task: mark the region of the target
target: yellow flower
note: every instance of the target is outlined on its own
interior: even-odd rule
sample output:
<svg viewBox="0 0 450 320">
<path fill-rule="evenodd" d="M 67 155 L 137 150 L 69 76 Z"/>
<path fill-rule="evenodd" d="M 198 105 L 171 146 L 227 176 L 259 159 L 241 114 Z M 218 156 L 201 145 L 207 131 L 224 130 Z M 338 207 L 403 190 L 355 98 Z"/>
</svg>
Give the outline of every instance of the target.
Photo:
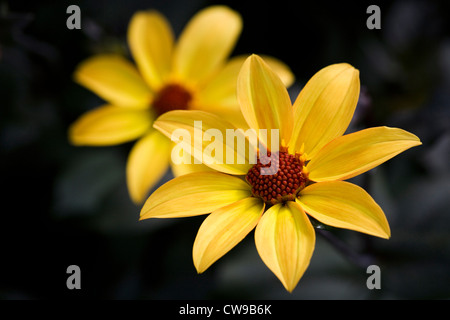
<svg viewBox="0 0 450 320">
<path fill-rule="evenodd" d="M 336 227 L 349 229 L 384 238 L 390 238 L 389 224 L 382 210 L 365 190 L 356 185 L 342 180 L 351 178 L 375 167 L 405 150 L 421 144 L 415 135 L 397 128 L 375 127 L 344 135 L 353 115 L 359 95 L 359 72 L 349 64 L 334 64 L 319 71 L 305 86 L 292 106 L 287 90 L 280 79 L 260 57 L 252 55 L 245 62 L 238 77 L 238 99 L 242 112 L 250 127 L 254 129 L 278 129 L 281 147 L 274 160 L 279 164 L 277 173 L 262 175 L 260 169 L 266 166 L 258 159 L 257 163 L 234 164 L 217 162 L 210 166 L 219 172 L 193 173 L 173 179 L 159 188 L 148 198 L 141 211 L 141 219 L 152 218 L 183 217 L 211 213 L 204 221 L 199 230 L 193 247 L 193 258 L 196 269 L 200 274 L 238 243 L 255 227 L 255 240 L 258 253 L 264 262 L 290 292 L 294 289 L 308 266 L 315 246 L 315 233 L 307 214 L 325 224 Z M 192 122 L 202 120 L 204 131 L 214 127 L 223 132 L 224 127 L 232 128 L 217 117 L 201 111 L 173 111 L 163 115 L 156 120 L 154 126 L 169 137 L 176 128 L 183 128 L 194 132 Z M 237 151 L 235 157 L 249 157 Z M 224 141 L 223 148 L 230 147 L 229 141 Z M 205 148 L 205 144 L 193 147 Z"/>
<path fill-rule="evenodd" d="M 132 200 L 140 204 L 145 198 L 150 188 L 159 181 L 168 168 L 170 159 L 171 141 L 152 128 L 154 119 L 167 111 L 179 109 L 208 110 L 229 119 L 234 118 L 239 122 L 240 112 L 236 97 L 236 77 L 246 57 L 240 56 L 227 60 L 241 32 L 242 22 L 239 14 L 224 6 L 212 6 L 201 11 L 194 16 L 187 25 L 176 43 L 169 22 L 159 13 L 155 11 L 138 12 L 132 17 L 128 31 L 128 43 L 137 67 L 122 56 L 110 54 L 97 55 L 88 59 L 80 64 L 75 73 L 75 80 L 105 100 L 106 104 L 84 114 L 69 128 L 69 138 L 74 145 L 107 146 L 139 139 L 133 147 L 129 155 L 126 168 L 128 189 Z M 287 85 L 293 83 L 293 76 L 288 67 L 274 58 L 269 58 L 271 65 L 275 67 Z M 198 167 L 179 166 L 171 165 L 176 175 L 198 169 Z"/>
</svg>

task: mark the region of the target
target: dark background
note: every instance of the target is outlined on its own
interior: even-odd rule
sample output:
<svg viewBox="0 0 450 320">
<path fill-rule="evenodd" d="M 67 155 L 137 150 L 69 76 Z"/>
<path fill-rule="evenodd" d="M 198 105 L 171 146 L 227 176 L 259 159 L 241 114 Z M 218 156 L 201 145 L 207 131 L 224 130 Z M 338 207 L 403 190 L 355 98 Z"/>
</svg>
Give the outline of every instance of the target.
<svg viewBox="0 0 450 320">
<path fill-rule="evenodd" d="M 0 0 L 0 174 L 1 180 L 0 259 L 0 299 L 7 299 L 398 299 L 450 299 L 450 32 L 449 2 L 401 0 L 395 1 L 201 1 L 10 1 Z M 382 240 L 346 230 L 319 231 L 316 247 L 310 266 L 292 294 L 287 293 L 281 284 L 262 262 L 257 254 L 252 233 L 240 244 L 201 275 L 197 275 L 192 262 L 191 252 L 196 233 L 204 217 L 138 221 L 140 207 L 130 203 L 125 184 L 125 163 L 132 143 L 111 147 L 72 147 L 67 140 L 67 128 L 79 115 L 101 103 L 98 97 L 73 82 L 72 74 L 77 64 L 94 53 L 117 52 L 127 55 L 126 34 L 129 20 L 135 11 L 153 8 L 162 12 L 171 22 L 176 34 L 180 32 L 188 19 L 200 9 L 216 3 L 225 4 L 241 13 L 245 26 L 233 54 L 260 53 L 272 55 L 286 62 L 296 75 L 296 84 L 289 90 L 294 98 L 308 79 L 321 68 L 332 63 L 348 62 L 360 70 L 362 92 L 358 108 L 349 130 L 381 125 L 400 127 L 419 136 L 424 145 L 407 151 L 388 162 L 352 181 L 366 188 L 384 210 L 391 226 L 391 240 Z M 66 7 L 76 3 L 81 9 L 82 30 L 66 29 Z M 381 290 L 369 290 L 366 286 L 368 264 L 378 264 L 381 269 Z M 381 30 L 370 30 L 366 28 L 367 6 L 377 4 L 381 10 Z M 73 264 L 81 267 L 81 290 L 68 290 L 66 268 Z"/>
</svg>

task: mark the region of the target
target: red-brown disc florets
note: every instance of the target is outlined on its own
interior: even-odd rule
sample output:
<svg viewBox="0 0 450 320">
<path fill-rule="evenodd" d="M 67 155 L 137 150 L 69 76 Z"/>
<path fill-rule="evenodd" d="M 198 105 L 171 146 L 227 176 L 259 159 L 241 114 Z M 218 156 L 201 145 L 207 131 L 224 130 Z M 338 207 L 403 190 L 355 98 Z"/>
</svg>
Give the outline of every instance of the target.
<svg viewBox="0 0 450 320">
<path fill-rule="evenodd" d="M 262 199 L 268 204 L 274 204 L 290 200 L 295 200 L 296 194 L 307 185 L 308 179 L 304 164 L 300 157 L 292 155 L 283 151 L 276 153 L 272 153 L 268 152 L 268 159 L 273 160 L 267 164 L 262 164 L 259 157 L 257 163 L 248 172 L 246 176 L 246 180 L 252 187 L 252 191 L 253 195 Z M 265 163 L 269 161 L 262 161 Z"/>
<path fill-rule="evenodd" d="M 183 87 L 177 84 L 169 84 L 162 88 L 157 94 L 152 104 L 154 109 L 158 115 L 160 115 L 172 110 L 186 110 L 190 101 L 191 101 L 192 97 L 191 93 Z"/>
</svg>

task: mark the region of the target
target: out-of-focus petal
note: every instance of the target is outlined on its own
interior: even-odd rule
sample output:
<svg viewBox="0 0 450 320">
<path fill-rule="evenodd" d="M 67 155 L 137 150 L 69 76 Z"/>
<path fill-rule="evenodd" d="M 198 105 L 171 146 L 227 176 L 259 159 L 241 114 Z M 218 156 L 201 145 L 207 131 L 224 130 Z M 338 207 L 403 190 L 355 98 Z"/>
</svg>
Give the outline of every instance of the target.
<svg viewBox="0 0 450 320">
<path fill-rule="evenodd" d="M 248 56 L 241 55 L 236 57 L 231 58 L 225 66 L 198 92 L 197 99 L 191 103 L 194 109 L 209 111 L 214 112 L 217 110 L 222 111 L 233 111 L 230 109 L 237 109 L 237 112 L 241 113 L 237 100 L 236 94 L 237 86 L 237 78 L 243 64 Z M 281 61 L 271 56 L 261 56 L 263 59 L 269 66 L 280 78 L 286 87 L 289 87 L 294 81 L 295 77 L 289 67 Z"/>
<path fill-rule="evenodd" d="M 149 88 L 133 65 L 127 60 L 121 56 L 111 54 L 99 55 L 89 58 L 81 63 L 77 68 L 74 75 L 75 80 L 79 83 L 92 91 L 113 105 L 137 108 L 147 108 L 151 102 L 152 94 Z"/>
<path fill-rule="evenodd" d="M 167 79 L 172 67 L 172 53 L 174 41 L 173 33 L 169 23 L 163 15 L 156 11 L 151 10 L 149 11 L 139 11 L 132 17 L 128 31 L 128 41 L 130 49 L 142 75 L 152 89 L 158 90 Z"/>
<path fill-rule="evenodd" d="M 148 134 L 139 140 L 133 147 L 128 157 L 126 172 L 128 188 L 131 199 L 137 204 L 141 204 L 147 195 L 150 189 L 160 180 L 167 170 L 169 165 L 171 145 L 172 145 L 169 139 L 168 139 L 156 130 L 151 130 Z"/>
<path fill-rule="evenodd" d="M 214 112 L 217 108 L 219 110 L 232 108 L 239 112 L 241 112 L 237 101 L 236 90 L 237 77 L 242 66 L 246 58 L 245 56 L 236 56 L 238 57 L 231 58 L 224 67 L 199 90 L 197 97 L 192 103 L 194 109 Z"/>
<path fill-rule="evenodd" d="M 105 105 L 85 113 L 73 123 L 69 129 L 69 138 L 72 144 L 77 145 L 88 145 L 93 146 L 114 145 L 133 140 L 143 135 L 147 130 L 151 129 L 152 121 L 151 113 L 146 110 L 133 109 L 118 107 L 109 105 Z"/>
<path fill-rule="evenodd" d="M 175 49 L 174 56 L 174 60 L 175 76 L 185 82 L 192 84 L 196 84 L 208 78 L 221 67 L 225 60 L 229 55 L 234 47 L 242 28 L 242 21 L 240 15 L 236 12 L 225 6 L 211 6 L 201 11 L 194 16 L 186 26 L 181 35 Z"/>
</svg>

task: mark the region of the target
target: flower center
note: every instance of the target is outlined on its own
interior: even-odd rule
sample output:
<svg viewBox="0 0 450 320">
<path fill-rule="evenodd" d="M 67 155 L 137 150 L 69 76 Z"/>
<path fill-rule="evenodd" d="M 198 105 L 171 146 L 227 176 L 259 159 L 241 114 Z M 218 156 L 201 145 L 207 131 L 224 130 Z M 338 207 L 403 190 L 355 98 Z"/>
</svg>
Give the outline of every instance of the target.
<svg viewBox="0 0 450 320">
<path fill-rule="evenodd" d="M 157 114 L 160 115 L 173 110 L 186 110 L 190 101 L 191 101 L 192 97 L 191 93 L 181 86 L 177 84 L 168 84 L 159 91 L 155 98 L 153 102 L 153 107 Z"/>
<path fill-rule="evenodd" d="M 263 164 L 258 157 L 257 163 L 248 172 L 246 176 L 246 180 L 252 187 L 252 194 L 257 197 L 263 199 L 266 204 L 274 204 L 290 200 L 295 200 L 296 194 L 305 187 L 308 181 L 308 175 L 303 162 L 300 157 L 294 156 L 284 151 L 271 155 L 268 151 L 268 155 L 274 163 Z M 268 168 L 264 175 L 260 168 Z M 277 171 L 272 168 L 278 168 Z"/>
</svg>

